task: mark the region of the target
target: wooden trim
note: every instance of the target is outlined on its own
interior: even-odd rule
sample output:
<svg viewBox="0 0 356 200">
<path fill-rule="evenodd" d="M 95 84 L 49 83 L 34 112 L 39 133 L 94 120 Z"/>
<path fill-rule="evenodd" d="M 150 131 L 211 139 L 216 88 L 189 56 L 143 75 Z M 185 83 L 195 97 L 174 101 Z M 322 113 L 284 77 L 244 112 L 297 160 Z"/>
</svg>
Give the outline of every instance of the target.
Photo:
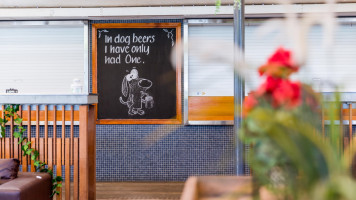
<svg viewBox="0 0 356 200">
<path fill-rule="evenodd" d="M 176 117 L 173 119 L 98 119 L 97 116 L 98 104 L 95 105 L 95 114 L 96 124 L 182 124 L 182 103 L 181 94 L 182 96 L 181 79 L 182 57 L 181 52 L 182 44 L 181 27 L 181 23 L 103 23 L 101 24 L 92 24 L 92 89 L 93 93 L 98 93 L 97 84 L 97 29 L 102 28 L 176 28 Z"/>
</svg>

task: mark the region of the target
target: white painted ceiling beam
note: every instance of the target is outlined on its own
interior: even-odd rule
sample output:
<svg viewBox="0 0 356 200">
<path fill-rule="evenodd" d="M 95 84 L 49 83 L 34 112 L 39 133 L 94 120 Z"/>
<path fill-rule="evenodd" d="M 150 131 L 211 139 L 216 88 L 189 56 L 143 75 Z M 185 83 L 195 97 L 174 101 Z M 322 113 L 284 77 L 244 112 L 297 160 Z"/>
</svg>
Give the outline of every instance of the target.
<svg viewBox="0 0 356 200">
<path fill-rule="evenodd" d="M 208 17 L 212 18 L 217 17 L 232 16 L 233 10 L 232 6 L 222 6 L 218 14 L 215 13 L 215 6 L 174 6 L 172 7 L 126 7 L 104 8 L 5 8 L 0 8 L 0 20 L 24 20 L 47 19 L 104 19 L 108 18 L 112 19 L 119 18 L 123 19 L 128 18 L 191 18 Z M 282 5 L 246 5 L 246 17 L 257 16 L 274 16 L 283 14 L 284 8 Z M 325 4 L 299 4 L 293 5 L 293 9 L 296 13 L 315 12 L 324 12 L 326 8 Z M 356 16 L 356 3 L 348 3 L 346 4 L 337 4 L 335 8 L 339 15 L 343 15 Z"/>
<path fill-rule="evenodd" d="M 194 6 L 205 5 L 210 6 L 214 5 L 216 0 L 150 0 L 152 1 L 144 0 L 69 0 L 8 0 L 0 0 L 0 7 L 5 8 L 11 8 L 15 7 L 20 8 L 25 7 L 29 8 L 30 7 L 34 8 L 41 7 L 60 7 L 65 8 L 72 7 L 134 7 L 157 6 Z M 274 4 L 278 1 L 274 0 L 245 0 L 245 4 L 254 4 L 258 5 L 265 4 Z M 292 0 L 293 3 L 306 4 L 324 3 L 326 0 Z M 338 0 L 338 2 L 343 3 L 356 3 L 356 0 Z M 223 5 L 233 4 L 234 0 L 222 0 Z"/>
</svg>

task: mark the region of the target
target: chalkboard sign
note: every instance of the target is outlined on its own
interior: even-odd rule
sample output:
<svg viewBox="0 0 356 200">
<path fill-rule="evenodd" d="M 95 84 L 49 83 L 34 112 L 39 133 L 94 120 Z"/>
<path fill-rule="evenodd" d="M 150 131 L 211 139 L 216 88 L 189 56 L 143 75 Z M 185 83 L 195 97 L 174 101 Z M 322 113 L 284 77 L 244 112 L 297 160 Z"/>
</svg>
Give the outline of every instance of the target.
<svg viewBox="0 0 356 200">
<path fill-rule="evenodd" d="M 97 105 L 97 124 L 181 124 L 181 59 L 180 55 L 181 27 L 180 23 L 149 23 L 145 24 L 137 23 L 126 23 L 124 24 L 92 24 L 92 35 L 93 41 L 92 45 L 93 71 L 93 92 L 99 94 L 99 101 Z"/>
</svg>

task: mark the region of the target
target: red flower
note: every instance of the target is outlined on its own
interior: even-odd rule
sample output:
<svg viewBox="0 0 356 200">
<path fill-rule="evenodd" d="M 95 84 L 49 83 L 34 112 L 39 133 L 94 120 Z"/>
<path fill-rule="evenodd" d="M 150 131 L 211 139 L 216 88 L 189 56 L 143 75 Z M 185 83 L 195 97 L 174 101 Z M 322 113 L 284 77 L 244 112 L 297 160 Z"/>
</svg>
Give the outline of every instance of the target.
<svg viewBox="0 0 356 200">
<path fill-rule="evenodd" d="M 298 71 L 298 67 L 293 63 L 290 51 L 283 49 L 285 48 L 279 47 L 273 55 L 269 58 L 267 63 L 263 65 L 258 69 L 261 76 L 264 75 L 276 77 L 286 78 L 291 74 Z"/>
<path fill-rule="evenodd" d="M 272 95 L 273 99 L 273 104 L 276 106 L 285 106 L 288 108 L 293 108 L 297 106 L 301 103 L 301 87 L 299 82 L 292 82 L 288 80 L 282 80 L 279 86 L 274 90 Z"/>
<path fill-rule="evenodd" d="M 247 116 L 247 115 L 258 103 L 258 102 L 255 97 L 254 94 L 250 94 L 249 96 L 245 97 L 243 105 L 243 109 L 242 114 L 243 117 Z"/>
<path fill-rule="evenodd" d="M 259 97 L 263 96 L 267 97 L 272 101 L 272 105 L 275 107 L 285 106 L 289 108 L 292 108 L 299 105 L 301 101 L 301 87 L 299 82 L 291 82 L 290 80 L 286 79 L 277 78 L 269 76 L 268 76 L 265 81 L 258 89 L 256 93 L 257 96 Z"/>
<path fill-rule="evenodd" d="M 257 93 L 258 96 L 261 96 L 266 93 L 272 93 L 278 86 L 279 88 L 280 82 L 281 84 L 282 79 L 278 78 L 274 78 L 274 77 L 269 76 L 265 79 L 267 80 L 258 88 Z"/>
</svg>

